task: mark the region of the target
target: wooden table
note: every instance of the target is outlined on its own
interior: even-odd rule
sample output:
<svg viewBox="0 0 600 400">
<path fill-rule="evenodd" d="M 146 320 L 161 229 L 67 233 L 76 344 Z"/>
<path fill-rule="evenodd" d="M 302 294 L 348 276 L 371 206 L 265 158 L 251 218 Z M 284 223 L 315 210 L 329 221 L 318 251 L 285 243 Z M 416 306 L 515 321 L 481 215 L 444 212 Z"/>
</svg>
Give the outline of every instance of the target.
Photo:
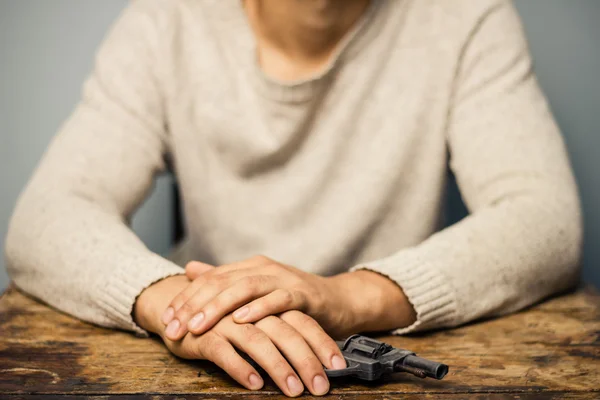
<svg viewBox="0 0 600 400">
<path fill-rule="evenodd" d="M 600 295 L 590 287 L 546 302 L 523 312 L 503 318 L 481 322 L 457 329 L 419 336 L 380 338 L 393 345 L 410 349 L 421 356 L 450 364 L 450 374 L 442 381 L 424 380 L 405 374 L 397 374 L 378 383 L 368 384 L 348 380 L 332 382 L 329 397 L 340 399 L 428 398 L 433 399 L 536 399 L 541 398 L 600 399 Z M 135 399 L 156 399 L 261 398 L 280 399 L 284 397 L 271 382 L 258 392 L 247 391 L 210 363 L 203 361 L 185 361 L 172 356 L 157 339 L 139 339 L 130 334 L 95 327 L 57 312 L 27 297 L 12 287 L 0 299 L 0 399 L 53 398 L 63 393 L 73 399 L 85 396 L 111 396 Z"/>
</svg>

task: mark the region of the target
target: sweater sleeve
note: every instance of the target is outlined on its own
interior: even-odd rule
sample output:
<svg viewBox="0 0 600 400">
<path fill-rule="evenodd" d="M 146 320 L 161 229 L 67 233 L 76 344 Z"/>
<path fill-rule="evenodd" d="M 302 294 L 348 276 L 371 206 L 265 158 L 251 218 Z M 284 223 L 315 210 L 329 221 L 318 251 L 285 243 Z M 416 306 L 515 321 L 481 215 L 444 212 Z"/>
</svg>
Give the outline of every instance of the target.
<svg viewBox="0 0 600 400">
<path fill-rule="evenodd" d="M 84 320 L 103 326 L 134 331 L 142 336 L 147 334 L 132 321 L 131 312 L 136 298 L 143 289 L 162 278 L 184 272 L 178 266 L 149 251 L 128 226 L 128 219 L 152 189 L 154 176 L 165 168 L 166 136 L 162 98 L 158 84 L 160 76 L 156 54 L 158 39 L 153 13 L 156 7 L 153 1 L 135 1 L 120 17 L 98 52 L 94 71 L 85 84 L 81 102 L 53 140 L 18 201 L 10 223 L 5 252 L 10 276 L 18 287 L 56 308 Z"/>
<path fill-rule="evenodd" d="M 582 242 L 582 221 L 578 195 L 565 147 L 545 99 L 532 72 L 532 64 L 518 15 L 509 1 L 502 1 L 489 9 L 474 28 L 461 54 L 447 130 L 447 141 L 450 152 L 450 166 L 456 176 L 461 193 L 470 213 L 464 220 L 433 235 L 416 247 L 404 249 L 384 259 L 355 266 L 353 270 L 364 268 L 374 270 L 398 282 L 417 312 L 417 320 L 413 325 L 393 332 L 399 334 L 413 331 L 455 326 L 480 318 L 506 314 L 527 306 L 549 295 L 573 286 L 578 281 Z"/>
</svg>

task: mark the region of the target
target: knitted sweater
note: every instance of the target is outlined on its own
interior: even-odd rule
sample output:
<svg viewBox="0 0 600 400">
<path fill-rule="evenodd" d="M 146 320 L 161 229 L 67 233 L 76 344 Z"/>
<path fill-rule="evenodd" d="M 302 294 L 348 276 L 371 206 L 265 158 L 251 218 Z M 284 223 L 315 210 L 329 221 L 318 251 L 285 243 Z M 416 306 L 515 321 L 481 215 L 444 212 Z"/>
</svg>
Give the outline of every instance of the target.
<svg viewBox="0 0 600 400">
<path fill-rule="evenodd" d="M 417 322 L 394 333 L 455 326 L 479 318 L 509 313 L 573 285 L 578 279 L 582 232 L 579 198 L 563 141 L 536 80 L 523 31 L 512 3 L 504 0 L 374 0 L 321 71 L 307 79 L 288 83 L 267 75 L 256 60 L 255 40 L 239 0 L 136 0 L 124 11 L 99 50 L 94 70 L 85 85 L 82 100 L 50 146 L 20 198 L 10 225 L 6 247 L 9 274 L 19 287 L 60 310 L 92 323 L 144 333 L 131 318 L 132 305 L 142 290 L 157 280 L 183 272 L 180 266 L 148 250 L 128 226 L 129 218 L 150 192 L 155 176 L 171 166 L 180 185 L 190 252 L 195 259 L 218 265 L 262 254 L 312 273 L 330 275 L 365 267 L 393 279 L 401 287 L 417 312 Z M 448 165 L 454 173 L 470 215 L 449 228 L 440 229 Z"/>
</svg>

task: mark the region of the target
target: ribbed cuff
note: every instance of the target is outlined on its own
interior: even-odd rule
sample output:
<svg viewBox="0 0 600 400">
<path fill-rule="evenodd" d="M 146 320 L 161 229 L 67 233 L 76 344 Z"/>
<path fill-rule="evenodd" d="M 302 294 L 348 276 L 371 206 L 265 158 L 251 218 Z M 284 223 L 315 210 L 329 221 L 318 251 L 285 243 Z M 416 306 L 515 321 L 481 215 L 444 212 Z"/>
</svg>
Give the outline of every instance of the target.
<svg viewBox="0 0 600 400">
<path fill-rule="evenodd" d="M 412 325 L 394 330 L 391 334 L 398 335 L 413 332 L 458 325 L 460 315 L 455 293 L 449 281 L 442 272 L 440 267 L 435 265 L 429 260 L 423 260 L 419 253 L 408 250 L 384 259 L 359 264 L 351 268 L 350 271 L 365 269 L 379 273 L 395 281 L 401 288 L 416 311 L 417 319 Z"/>
<path fill-rule="evenodd" d="M 142 291 L 157 281 L 171 276 L 186 273 L 183 269 L 175 264 L 155 254 L 151 254 L 146 257 L 141 257 L 130 262 L 129 268 L 122 268 L 112 272 L 110 277 L 99 289 L 98 304 L 105 312 L 108 319 L 112 321 L 115 328 L 132 331 L 139 337 L 149 337 L 148 332 L 141 328 L 133 321 L 132 312 L 135 301 Z"/>
</svg>

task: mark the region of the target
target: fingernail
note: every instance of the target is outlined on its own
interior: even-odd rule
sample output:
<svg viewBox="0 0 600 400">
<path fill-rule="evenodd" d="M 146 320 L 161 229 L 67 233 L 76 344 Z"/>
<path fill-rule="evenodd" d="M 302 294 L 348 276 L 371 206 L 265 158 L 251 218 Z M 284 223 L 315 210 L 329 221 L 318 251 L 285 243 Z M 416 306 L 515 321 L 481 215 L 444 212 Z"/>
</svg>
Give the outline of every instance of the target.
<svg viewBox="0 0 600 400">
<path fill-rule="evenodd" d="M 192 330 L 196 330 L 201 324 L 204 318 L 204 315 L 201 311 L 200 313 L 196 314 L 190 321 L 188 325 L 189 329 Z"/>
<path fill-rule="evenodd" d="M 238 310 L 233 314 L 234 318 L 239 319 L 241 319 L 245 317 L 249 312 L 249 307 L 243 307 L 243 308 Z"/>
<path fill-rule="evenodd" d="M 321 395 L 326 393 L 329 389 L 329 385 L 327 381 L 324 377 L 320 375 L 316 375 L 313 379 L 313 389 L 315 392 L 315 394 Z"/>
<path fill-rule="evenodd" d="M 162 322 L 166 325 L 172 320 L 175 314 L 175 311 L 172 307 L 168 307 L 164 313 L 163 314 L 162 318 Z"/>
<path fill-rule="evenodd" d="M 249 381 L 250 385 L 253 390 L 257 390 L 261 388 L 263 385 L 263 380 L 257 375 L 253 373 L 249 375 Z"/>
<path fill-rule="evenodd" d="M 174 338 L 176 337 L 179 330 L 180 324 L 179 320 L 175 319 L 174 318 L 168 325 L 165 332 L 169 338 Z"/>
<path fill-rule="evenodd" d="M 337 355 L 334 355 L 332 358 L 332 363 L 333 369 L 337 370 L 339 369 L 343 369 L 347 367 L 345 360 L 341 357 Z"/>
<path fill-rule="evenodd" d="M 288 388 L 292 395 L 297 395 L 303 392 L 304 389 L 302 384 L 297 377 L 296 377 L 292 375 L 288 377 L 286 381 Z"/>
</svg>

